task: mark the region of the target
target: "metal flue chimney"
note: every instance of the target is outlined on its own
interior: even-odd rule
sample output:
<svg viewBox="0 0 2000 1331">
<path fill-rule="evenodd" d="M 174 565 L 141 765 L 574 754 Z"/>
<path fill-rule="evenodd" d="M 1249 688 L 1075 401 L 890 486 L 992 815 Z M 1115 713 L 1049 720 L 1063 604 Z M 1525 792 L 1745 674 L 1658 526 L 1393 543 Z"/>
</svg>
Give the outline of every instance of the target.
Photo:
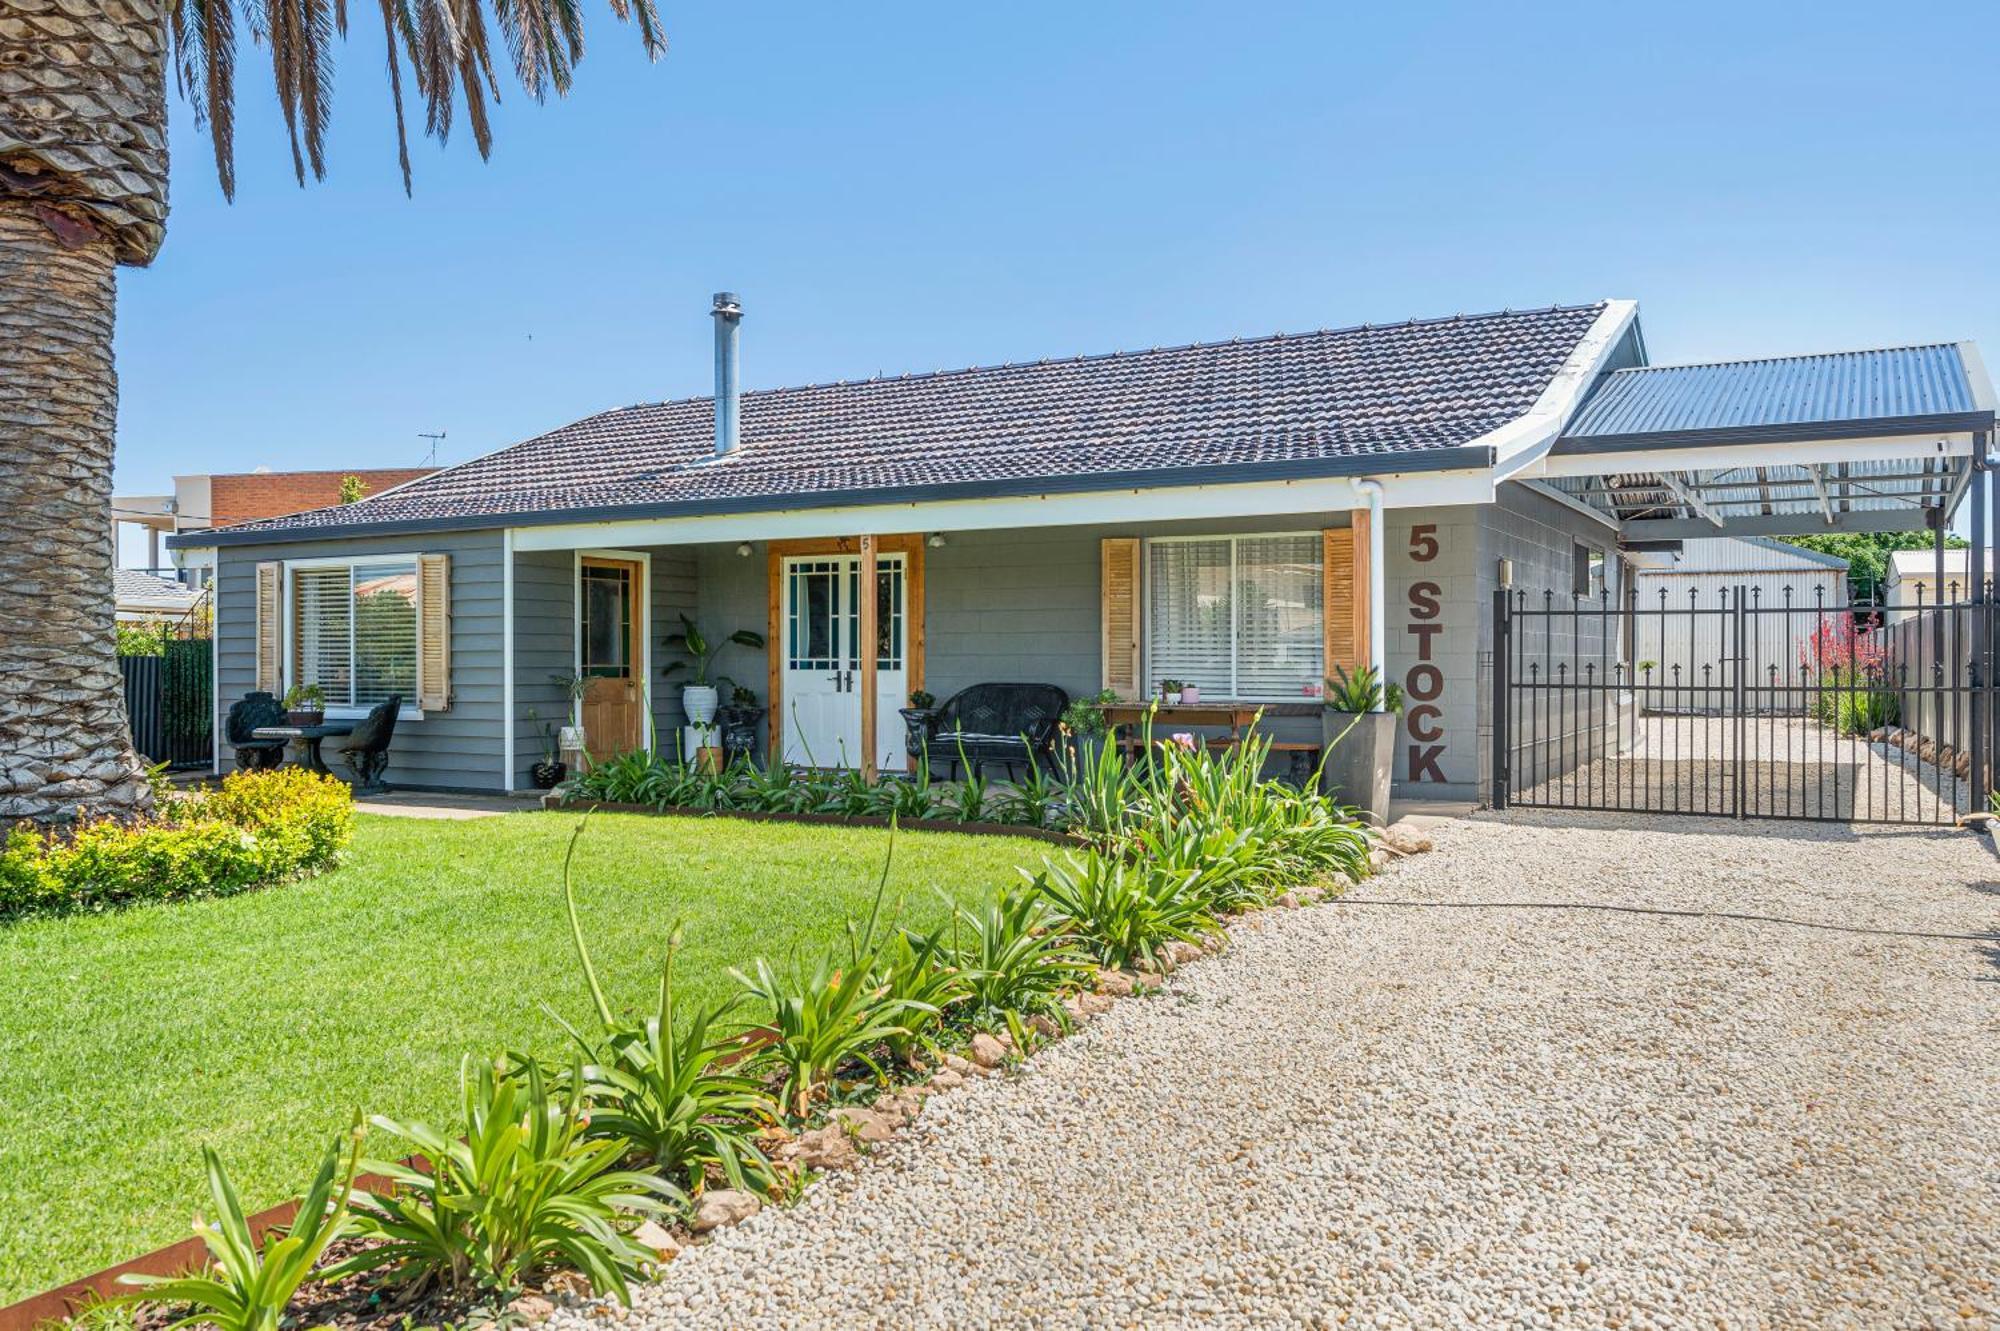
<svg viewBox="0 0 2000 1331">
<path fill-rule="evenodd" d="M 738 335 L 742 312 L 736 293 L 720 292 L 713 295 L 712 314 L 714 322 L 715 381 L 714 388 L 715 456 L 722 457 L 732 454 L 740 444 L 740 393 L 738 363 Z"/>
</svg>

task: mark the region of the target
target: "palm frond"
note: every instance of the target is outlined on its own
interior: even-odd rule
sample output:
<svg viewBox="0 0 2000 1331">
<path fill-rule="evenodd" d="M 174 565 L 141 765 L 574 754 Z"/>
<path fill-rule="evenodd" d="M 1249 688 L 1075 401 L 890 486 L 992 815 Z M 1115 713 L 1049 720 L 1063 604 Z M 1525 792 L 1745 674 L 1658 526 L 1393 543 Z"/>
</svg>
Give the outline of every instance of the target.
<svg viewBox="0 0 2000 1331">
<path fill-rule="evenodd" d="M 177 86 L 193 111 L 196 125 L 209 131 L 220 185 L 226 199 L 233 200 L 235 184 L 233 156 L 233 104 L 236 36 L 233 0 L 175 0 L 169 12 Z"/>
</svg>

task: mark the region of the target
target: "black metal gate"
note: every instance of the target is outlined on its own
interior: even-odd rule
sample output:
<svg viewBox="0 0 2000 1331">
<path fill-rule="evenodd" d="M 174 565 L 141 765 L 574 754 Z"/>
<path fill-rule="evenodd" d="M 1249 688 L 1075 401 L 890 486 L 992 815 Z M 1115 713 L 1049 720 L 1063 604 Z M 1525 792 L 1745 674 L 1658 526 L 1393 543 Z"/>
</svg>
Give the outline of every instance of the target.
<svg viewBox="0 0 2000 1331">
<path fill-rule="evenodd" d="M 123 678 L 125 703 L 135 749 L 148 764 L 166 763 L 175 768 L 207 766 L 213 759 L 213 658 L 209 638 L 166 638 L 158 655 L 131 655 L 118 657 Z"/>
<path fill-rule="evenodd" d="M 1499 590 L 1495 597 L 1491 803 L 1496 806 L 1854 822 L 1948 824 L 1985 803 L 1994 744 L 1994 607 L 1989 602 L 1948 601 L 1867 615 L 1828 601 L 1824 589 L 1741 583 L 1640 599 Z"/>
</svg>

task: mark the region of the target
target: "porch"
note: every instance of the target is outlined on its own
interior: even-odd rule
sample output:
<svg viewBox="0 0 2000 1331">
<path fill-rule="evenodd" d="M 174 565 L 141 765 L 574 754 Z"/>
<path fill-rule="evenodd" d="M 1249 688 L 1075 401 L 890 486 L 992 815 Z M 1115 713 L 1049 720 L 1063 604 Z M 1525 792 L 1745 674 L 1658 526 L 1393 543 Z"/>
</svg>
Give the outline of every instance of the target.
<svg viewBox="0 0 2000 1331">
<path fill-rule="evenodd" d="M 810 766 L 857 768 L 870 776 L 913 767 L 901 710 L 918 690 L 942 700 L 978 683 L 1052 684 L 1074 701 L 1109 690 L 1127 701 L 1155 695 L 1163 677 L 1199 686 L 1203 700 L 1262 710 L 1264 731 L 1282 744 L 1319 744 L 1321 692 L 1329 661 L 1351 668 L 1370 659 L 1370 570 L 1368 509 L 1322 509 L 1270 517 L 1216 517 L 1043 527 L 995 525 L 947 530 L 659 542 L 604 539 L 642 534 L 524 528 L 507 533 L 504 715 L 515 717 L 504 765 L 519 789 L 543 748 L 543 726 L 572 712 L 563 675 L 590 676 L 581 710 L 595 757 L 636 748 L 691 751 L 679 654 L 664 643 L 687 615 L 713 644 L 750 629 L 765 645 L 725 644 L 709 676 L 727 706 L 733 688 L 748 688 L 761 709 L 753 757 Z"/>
</svg>

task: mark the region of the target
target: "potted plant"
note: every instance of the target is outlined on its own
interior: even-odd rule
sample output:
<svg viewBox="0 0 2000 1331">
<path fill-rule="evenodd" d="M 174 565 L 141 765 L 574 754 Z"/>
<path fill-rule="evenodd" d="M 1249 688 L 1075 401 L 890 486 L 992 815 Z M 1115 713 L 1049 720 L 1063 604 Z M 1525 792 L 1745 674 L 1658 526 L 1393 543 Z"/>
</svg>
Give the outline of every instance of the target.
<svg viewBox="0 0 2000 1331">
<path fill-rule="evenodd" d="M 1159 685 L 1164 702 L 1170 706 L 1181 704 L 1183 700 L 1184 682 L 1180 680 L 1168 678 L 1161 680 Z"/>
<path fill-rule="evenodd" d="M 934 694 L 922 689 L 914 689 L 908 695 L 908 705 L 898 710 L 906 725 L 906 753 L 913 759 L 921 757 L 925 751 L 925 742 L 929 736 L 937 710 L 937 701 Z"/>
<path fill-rule="evenodd" d="M 302 728 L 316 727 L 324 723 L 325 690 L 320 684 L 295 684 L 286 693 L 283 703 L 287 710 L 287 718 L 290 725 Z"/>
<path fill-rule="evenodd" d="M 1106 689 L 1095 695 L 1072 700 L 1061 715 L 1061 727 L 1068 736 L 1078 772 L 1094 769 L 1109 729 L 1103 708 L 1118 701 L 1118 694 L 1113 690 Z"/>
<path fill-rule="evenodd" d="M 712 643 L 689 616 L 683 613 L 678 616 L 682 626 L 680 631 L 667 635 L 663 643 L 668 649 L 683 653 L 689 659 L 670 663 L 662 672 L 670 675 L 683 668 L 691 671 L 689 680 L 682 688 L 682 706 L 689 722 L 698 729 L 710 727 L 719 709 L 719 691 L 710 683 L 711 669 L 723 648 L 731 644 L 757 649 L 765 647 L 765 639 L 761 634 L 745 629 L 738 630 L 722 640 Z"/>
<path fill-rule="evenodd" d="M 722 749 L 729 758 L 752 755 L 755 749 L 757 730 L 766 713 L 753 689 L 732 682 L 729 704 L 719 709 L 717 716 L 720 728 Z"/>
<path fill-rule="evenodd" d="M 525 712 L 525 718 L 536 727 L 540 739 L 542 756 L 540 761 L 532 765 L 530 771 L 531 781 L 536 789 L 550 790 L 562 782 L 567 774 L 566 765 L 559 759 L 558 730 L 554 723 L 541 720 L 537 710 L 531 707 Z"/>
<path fill-rule="evenodd" d="M 580 674 L 566 672 L 549 675 L 549 681 L 563 691 L 570 721 L 559 728 L 557 735 L 558 756 L 566 762 L 569 754 L 578 754 L 580 759 L 587 754 L 587 735 L 582 716 L 581 706 L 589 684 L 589 677 Z"/>
<path fill-rule="evenodd" d="M 1373 666 L 1363 667 L 1351 674 L 1337 665 L 1325 688 L 1323 720 L 1323 781 L 1326 794 L 1361 811 L 1379 826 L 1387 821 L 1392 763 L 1397 721 L 1403 703 L 1401 689 L 1393 683 L 1383 684 Z"/>
<path fill-rule="evenodd" d="M 1197 685 L 1190 683 L 1183 683 L 1181 691 L 1181 700 L 1184 705 L 1193 705 L 1198 703 L 1200 699 L 1200 692 Z"/>
</svg>

